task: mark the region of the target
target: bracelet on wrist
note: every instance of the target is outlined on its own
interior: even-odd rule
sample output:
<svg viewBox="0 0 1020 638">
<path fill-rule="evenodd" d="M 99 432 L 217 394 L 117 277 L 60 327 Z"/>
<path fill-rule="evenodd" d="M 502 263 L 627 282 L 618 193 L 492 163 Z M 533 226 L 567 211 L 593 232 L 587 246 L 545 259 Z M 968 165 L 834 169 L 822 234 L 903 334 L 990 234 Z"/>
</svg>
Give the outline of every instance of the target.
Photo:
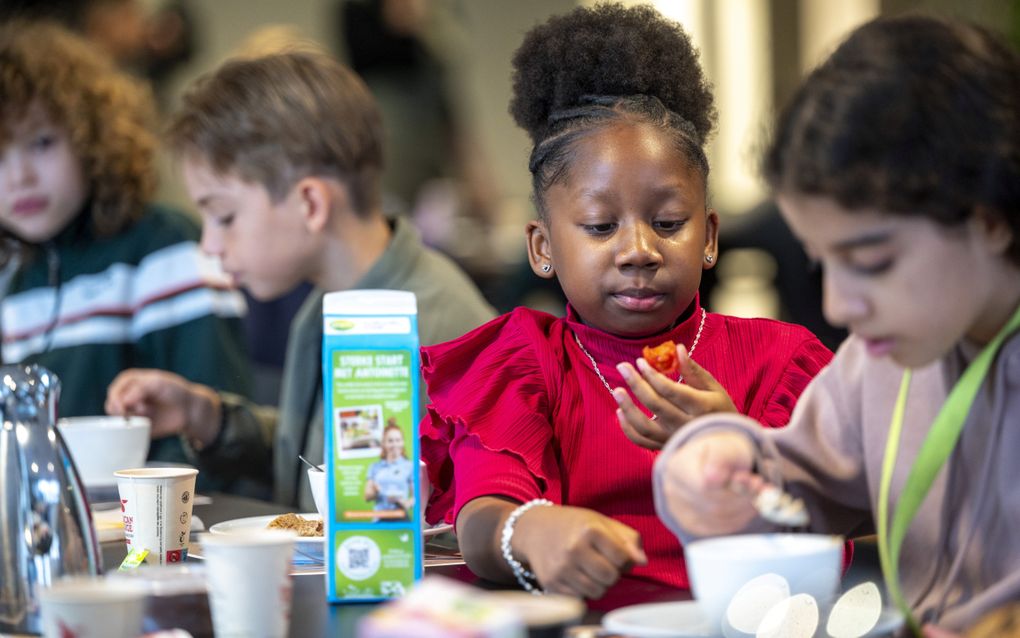
<svg viewBox="0 0 1020 638">
<path fill-rule="evenodd" d="M 549 499 L 539 498 L 527 502 L 517 507 L 509 516 L 503 526 L 500 545 L 503 558 L 510 567 L 517 581 L 524 590 L 536 595 L 544 593 L 538 584 L 535 575 L 524 567 L 521 562 L 513 557 L 511 549 L 511 541 L 515 525 L 520 516 L 535 506 L 553 506 L 554 504 Z"/>
</svg>

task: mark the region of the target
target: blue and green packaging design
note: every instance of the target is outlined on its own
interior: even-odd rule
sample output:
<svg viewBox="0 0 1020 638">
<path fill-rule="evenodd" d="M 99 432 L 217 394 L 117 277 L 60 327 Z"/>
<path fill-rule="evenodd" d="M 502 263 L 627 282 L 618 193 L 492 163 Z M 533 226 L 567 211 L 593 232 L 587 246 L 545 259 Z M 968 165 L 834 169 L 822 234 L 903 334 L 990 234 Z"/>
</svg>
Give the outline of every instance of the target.
<svg viewBox="0 0 1020 638">
<path fill-rule="evenodd" d="M 323 305 L 323 359 L 325 442 L 328 511 L 325 525 L 327 598 L 332 602 L 363 602 L 400 597 L 423 573 L 420 486 L 419 410 L 420 368 L 416 302 L 414 293 L 390 290 L 358 290 L 325 294 Z"/>
</svg>

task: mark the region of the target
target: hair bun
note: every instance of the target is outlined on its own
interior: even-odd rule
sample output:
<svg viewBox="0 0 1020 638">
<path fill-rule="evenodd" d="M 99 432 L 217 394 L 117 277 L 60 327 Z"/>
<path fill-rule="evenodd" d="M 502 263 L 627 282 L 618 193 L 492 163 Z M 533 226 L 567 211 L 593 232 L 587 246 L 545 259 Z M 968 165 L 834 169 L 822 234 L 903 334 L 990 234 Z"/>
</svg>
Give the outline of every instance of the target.
<svg viewBox="0 0 1020 638">
<path fill-rule="evenodd" d="M 624 7 L 617 4 L 601 4 L 592 8 L 580 7 L 560 16 L 555 16 L 528 32 L 513 58 L 513 97 L 509 109 L 517 124 L 527 131 L 535 144 L 545 136 L 551 112 L 580 105 L 585 96 L 617 96 L 646 95 L 656 97 L 670 110 L 692 123 L 701 140 L 705 140 L 714 126 L 715 113 L 711 88 L 699 64 L 699 54 L 680 25 L 665 18 L 649 6 Z"/>
</svg>

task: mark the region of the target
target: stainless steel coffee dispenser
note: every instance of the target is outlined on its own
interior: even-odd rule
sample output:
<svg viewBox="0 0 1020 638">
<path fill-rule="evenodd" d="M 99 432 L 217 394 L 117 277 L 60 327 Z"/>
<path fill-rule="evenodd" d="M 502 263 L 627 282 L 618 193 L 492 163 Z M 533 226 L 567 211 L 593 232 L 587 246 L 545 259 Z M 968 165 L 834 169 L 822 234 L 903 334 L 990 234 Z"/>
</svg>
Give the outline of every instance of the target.
<svg viewBox="0 0 1020 638">
<path fill-rule="evenodd" d="M 69 453 L 56 427 L 56 411 L 60 383 L 54 374 L 43 368 L 32 366 L 0 366 L 0 633 L 41 633 L 38 589 L 49 586 L 55 579 L 65 575 L 98 575 L 102 571 L 101 556 L 84 489 Z"/>
</svg>

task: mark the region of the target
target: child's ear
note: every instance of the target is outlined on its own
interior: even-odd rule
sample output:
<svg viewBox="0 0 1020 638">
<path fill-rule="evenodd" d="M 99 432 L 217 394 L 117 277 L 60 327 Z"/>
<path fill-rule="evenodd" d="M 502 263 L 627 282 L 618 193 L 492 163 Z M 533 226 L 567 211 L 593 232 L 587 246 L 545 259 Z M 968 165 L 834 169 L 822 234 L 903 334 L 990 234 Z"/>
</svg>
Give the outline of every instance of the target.
<svg viewBox="0 0 1020 638">
<path fill-rule="evenodd" d="M 977 206 L 971 219 L 974 228 L 979 232 L 993 254 L 1005 255 L 1014 241 L 1014 234 L 1004 215 L 985 206 Z"/>
<path fill-rule="evenodd" d="M 300 180 L 294 187 L 303 220 L 307 229 L 311 232 L 317 233 L 322 231 L 328 225 L 334 210 L 348 205 L 346 189 L 332 187 L 328 181 L 317 177 L 307 177 Z"/>
<path fill-rule="evenodd" d="M 547 279 L 552 279 L 555 275 L 555 267 L 552 257 L 548 229 L 544 223 L 536 220 L 531 220 L 526 227 L 527 244 L 529 263 L 537 276 Z"/>
<path fill-rule="evenodd" d="M 702 259 L 702 269 L 707 270 L 713 268 L 717 262 L 718 258 L 718 247 L 719 217 L 716 211 L 710 208 L 706 214 L 706 229 L 705 244 Z"/>
</svg>

